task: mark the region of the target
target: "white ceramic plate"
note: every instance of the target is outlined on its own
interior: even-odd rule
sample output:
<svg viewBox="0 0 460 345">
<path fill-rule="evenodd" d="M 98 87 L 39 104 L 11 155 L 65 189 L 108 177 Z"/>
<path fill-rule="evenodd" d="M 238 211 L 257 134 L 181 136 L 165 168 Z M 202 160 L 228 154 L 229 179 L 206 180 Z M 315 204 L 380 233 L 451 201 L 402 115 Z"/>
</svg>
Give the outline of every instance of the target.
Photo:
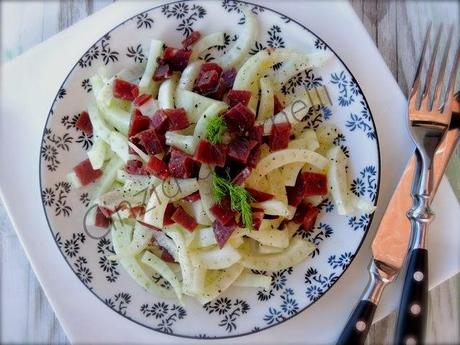
<svg viewBox="0 0 460 345">
<path fill-rule="evenodd" d="M 337 216 L 332 202 L 324 202 L 314 232 L 302 234 L 317 245 L 317 249 L 308 260 L 293 268 L 271 273 L 273 281 L 269 291 L 247 288 L 231 289 L 221 297 L 203 306 L 188 298 L 183 306 L 174 300 L 163 300 L 149 294 L 137 285 L 120 266 L 107 259 L 113 252 L 110 236 L 95 238 L 83 229 L 83 217 L 91 197 L 92 187 L 72 191 L 64 176 L 85 157 L 85 152 L 92 144 L 92 138 L 74 128 L 77 114 L 87 106 L 91 88 L 89 79 L 101 65 L 114 72 L 144 62 L 151 38 L 161 39 L 171 46 L 178 46 L 181 40 L 194 29 L 206 33 L 224 31 L 228 33 L 226 47 L 230 46 L 240 30 L 244 19 L 238 8 L 243 4 L 235 1 L 211 2 L 176 2 L 146 11 L 122 23 L 96 42 L 78 61 L 58 91 L 45 127 L 41 149 L 40 179 L 43 203 L 51 232 L 66 261 L 85 286 L 114 311 L 137 323 L 157 331 L 178 336 L 198 338 L 220 338 L 244 335 L 274 326 L 298 314 L 325 294 L 340 277 L 353 259 L 363 241 L 372 220 L 372 215 L 360 214 L 349 217 Z M 376 203 L 379 188 L 380 160 L 377 135 L 366 100 L 354 78 L 337 56 L 323 68 L 300 74 L 285 85 L 284 92 L 289 93 L 297 88 L 326 85 L 333 101 L 333 106 L 321 109 L 318 115 L 310 114 L 311 126 L 315 127 L 326 120 L 334 123 L 342 132 L 336 141 L 350 158 L 349 167 L 353 176 L 352 191 L 357 195 L 366 197 Z M 302 25 L 281 14 L 261 6 L 248 4 L 258 18 L 260 33 L 251 53 L 267 47 L 287 47 L 305 51 L 333 49 Z M 205 57 L 210 59 L 223 52 L 216 49 Z M 161 277 L 157 277 L 159 284 L 165 284 Z"/>
</svg>

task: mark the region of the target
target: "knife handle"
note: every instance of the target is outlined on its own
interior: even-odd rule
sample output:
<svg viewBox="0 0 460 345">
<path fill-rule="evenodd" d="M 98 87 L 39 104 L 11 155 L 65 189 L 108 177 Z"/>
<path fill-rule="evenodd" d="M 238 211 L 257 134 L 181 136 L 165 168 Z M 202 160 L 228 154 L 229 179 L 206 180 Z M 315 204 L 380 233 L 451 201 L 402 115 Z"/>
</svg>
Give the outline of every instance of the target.
<svg viewBox="0 0 460 345">
<path fill-rule="evenodd" d="M 423 248 L 415 248 L 410 251 L 408 264 L 402 294 L 396 327 L 395 339 L 394 344 L 423 344 L 425 335 L 427 314 L 428 278 L 428 251 Z"/>
<path fill-rule="evenodd" d="M 374 303 L 368 300 L 360 300 L 360 301 L 353 312 L 350 316 L 337 342 L 337 345 L 360 345 L 364 344 L 372 322 L 375 311 L 377 307 Z"/>
<path fill-rule="evenodd" d="M 375 260 L 372 260 L 369 269 L 369 281 L 361 297 L 361 299 L 350 316 L 337 342 L 337 345 L 363 345 L 371 326 L 375 311 L 380 300 L 384 287 L 392 280 L 385 276 L 381 270 L 379 262 Z"/>
</svg>

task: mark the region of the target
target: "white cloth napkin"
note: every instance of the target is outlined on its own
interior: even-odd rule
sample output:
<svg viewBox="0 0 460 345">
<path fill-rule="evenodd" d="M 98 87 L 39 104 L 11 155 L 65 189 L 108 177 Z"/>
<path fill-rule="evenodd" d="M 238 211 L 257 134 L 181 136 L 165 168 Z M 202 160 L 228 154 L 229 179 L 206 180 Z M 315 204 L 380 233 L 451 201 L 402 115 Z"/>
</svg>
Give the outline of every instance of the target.
<svg viewBox="0 0 460 345">
<path fill-rule="evenodd" d="M 40 198 L 38 169 L 41 135 L 49 108 L 60 85 L 75 62 L 94 41 L 120 22 L 142 11 L 166 1 L 136 2 L 130 1 L 113 4 L 62 32 L 3 66 L 1 72 L 0 163 L 0 193 L 35 273 L 71 342 L 76 343 L 146 343 L 169 344 L 195 342 L 190 340 L 160 334 L 129 321 L 110 310 L 85 288 L 63 260 L 51 236 L 44 215 Z M 370 244 L 379 220 L 413 148 L 406 134 L 404 118 L 406 103 L 404 97 L 362 24 L 347 2 L 256 1 L 287 15 L 309 27 L 334 49 L 349 67 L 364 91 L 377 125 L 382 155 L 382 177 L 378 211 L 367 239 L 351 266 L 331 291 L 304 312 L 289 321 L 261 333 L 229 340 L 211 341 L 209 343 L 262 343 L 266 344 L 293 343 L 330 343 L 336 339 L 367 281 L 367 267 L 370 257 Z M 435 286 L 460 271 L 459 249 L 460 207 L 448 183 L 443 180 L 433 206 L 437 216 L 431 227 L 429 237 L 430 260 L 430 287 Z M 387 288 L 375 319 L 382 318 L 394 309 L 399 301 L 400 280 Z"/>
</svg>

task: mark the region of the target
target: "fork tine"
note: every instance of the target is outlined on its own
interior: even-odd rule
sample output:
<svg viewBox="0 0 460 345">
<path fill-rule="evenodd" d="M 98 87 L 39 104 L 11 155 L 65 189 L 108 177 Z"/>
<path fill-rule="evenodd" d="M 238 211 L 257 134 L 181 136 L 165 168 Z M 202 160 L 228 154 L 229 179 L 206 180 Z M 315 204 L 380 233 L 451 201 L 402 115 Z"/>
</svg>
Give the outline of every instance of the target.
<svg viewBox="0 0 460 345">
<path fill-rule="evenodd" d="M 430 63 L 425 82 L 425 85 L 421 101 L 421 109 L 430 109 L 430 96 L 431 84 L 433 77 L 433 73 L 438 50 L 441 37 L 442 30 L 444 25 L 440 24 L 436 37 L 435 42 L 433 49 Z"/>
<path fill-rule="evenodd" d="M 445 94 L 443 103 L 441 108 L 441 112 L 444 112 L 444 108 L 445 109 L 450 112 L 451 104 L 452 101 L 454 96 L 454 88 L 459 65 L 460 55 L 460 42 L 457 47 L 457 50 L 454 56 L 454 59 L 451 72 L 450 71 L 450 75 L 448 87 Z"/>
<path fill-rule="evenodd" d="M 441 98 L 442 90 L 444 86 L 445 72 L 446 69 L 448 56 L 453 35 L 453 25 L 450 25 L 449 33 L 448 36 L 440 69 L 437 77 L 437 81 L 435 89 L 435 93 L 433 99 L 432 105 L 432 109 L 440 109 L 441 103 Z"/>
<path fill-rule="evenodd" d="M 416 104 L 417 100 L 418 92 L 420 88 L 420 83 L 421 71 L 423 66 L 424 58 L 429 39 L 432 25 L 431 21 L 429 24 L 426 32 L 423 46 L 416 71 L 415 78 L 410 92 L 409 101 L 409 107 L 412 108 L 416 108 Z"/>
</svg>

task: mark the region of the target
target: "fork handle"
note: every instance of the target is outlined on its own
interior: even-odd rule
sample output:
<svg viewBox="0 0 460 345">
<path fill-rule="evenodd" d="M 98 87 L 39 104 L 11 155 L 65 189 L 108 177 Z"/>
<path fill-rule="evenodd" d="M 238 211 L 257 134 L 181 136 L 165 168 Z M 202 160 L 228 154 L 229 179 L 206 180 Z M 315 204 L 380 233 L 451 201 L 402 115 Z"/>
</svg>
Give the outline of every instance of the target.
<svg viewBox="0 0 460 345">
<path fill-rule="evenodd" d="M 396 327 L 395 339 L 394 344 L 423 344 L 425 335 L 427 314 L 428 278 L 428 251 L 424 248 L 412 248 L 409 254 L 409 259 L 402 294 Z"/>
</svg>

